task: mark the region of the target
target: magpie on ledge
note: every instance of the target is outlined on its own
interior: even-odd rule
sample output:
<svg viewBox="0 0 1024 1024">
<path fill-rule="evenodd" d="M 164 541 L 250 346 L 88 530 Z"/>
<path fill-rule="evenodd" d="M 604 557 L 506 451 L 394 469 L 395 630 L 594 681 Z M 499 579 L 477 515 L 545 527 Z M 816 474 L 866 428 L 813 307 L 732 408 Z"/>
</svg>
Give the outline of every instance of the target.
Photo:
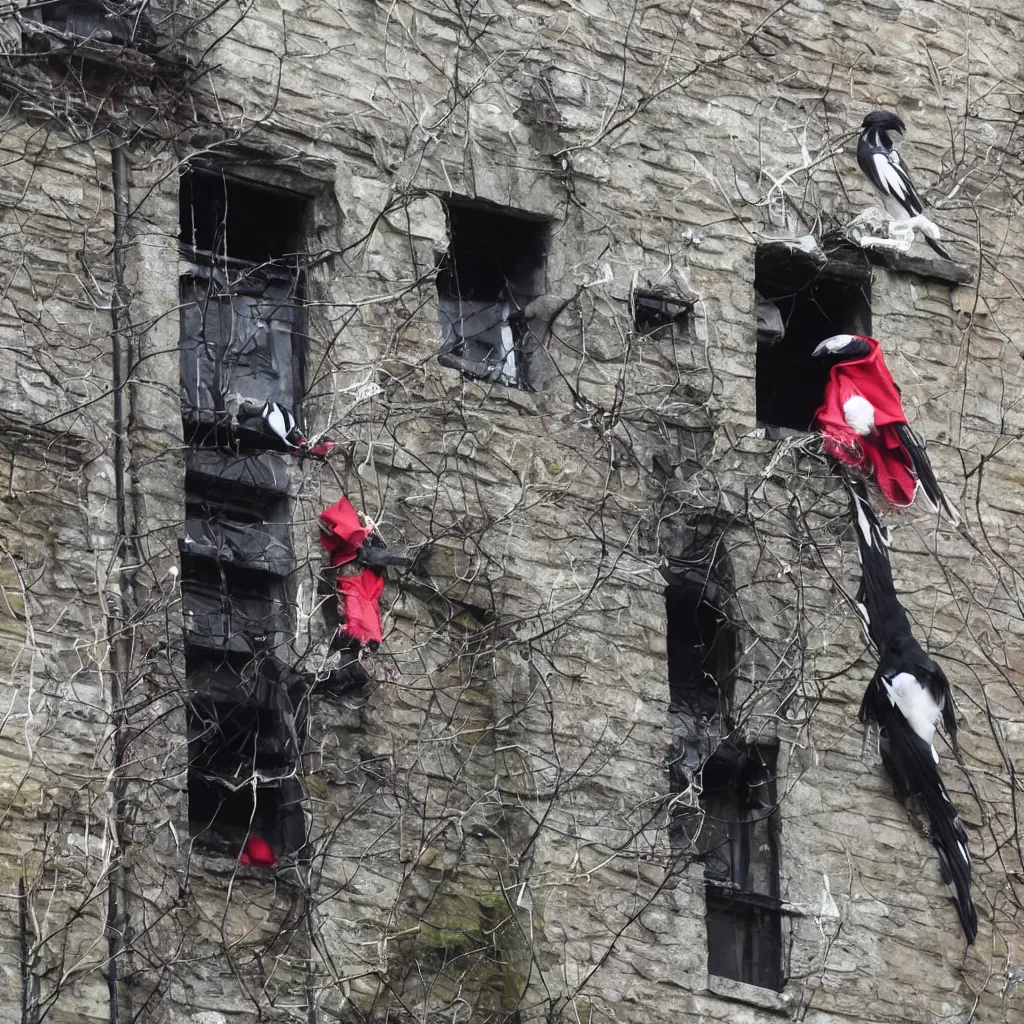
<svg viewBox="0 0 1024 1024">
<path fill-rule="evenodd" d="M 941 235 L 939 228 L 924 213 L 924 203 L 914 186 L 888 132 L 906 133 L 905 124 L 898 115 L 885 111 L 873 111 L 864 118 L 857 148 L 858 164 L 882 199 L 886 209 L 892 220 L 906 227 L 920 230 L 927 244 L 943 259 L 952 261 L 952 257 L 940 243 Z"/>
</svg>

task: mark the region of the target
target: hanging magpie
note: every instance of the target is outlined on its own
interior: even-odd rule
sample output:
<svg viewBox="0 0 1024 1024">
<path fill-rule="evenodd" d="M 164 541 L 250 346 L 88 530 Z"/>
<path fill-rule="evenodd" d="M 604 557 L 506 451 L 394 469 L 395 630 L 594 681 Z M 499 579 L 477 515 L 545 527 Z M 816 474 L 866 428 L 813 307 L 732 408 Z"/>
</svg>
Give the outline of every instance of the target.
<svg viewBox="0 0 1024 1024">
<path fill-rule="evenodd" d="M 903 412 L 899 387 L 892 381 L 877 340 L 862 336 L 842 334 L 825 339 L 813 351 L 811 357 L 828 360 L 831 364 L 824 404 L 815 414 L 815 423 L 825 436 L 829 452 L 843 461 L 872 462 L 879 485 L 888 498 L 898 504 L 910 503 L 918 487 L 932 512 L 942 509 L 954 523 L 960 522 L 959 514 L 945 496 L 935 476 L 922 443 L 909 426 Z M 853 459 L 848 450 L 858 448 L 862 457 Z M 844 436 L 843 421 L 852 435 Z M 910 488 L 910 493 L 904 498 L 903 492 Z"/>
<path fill-rule="evenodd" d="M 966 831 L 939 775 L 933 737 L 939 720 L 956 748 L 956 720 L 949 683 L 940 666 L 929 658 L 912 634 L 909 618 L 896 596 L 888 551 L 890 540 L 869 504 L 864 482 L 844 474 L 850 497 L 862 574 L 856 602 L 871 642 L 879 657 L 878 667 L 867 688 L 859 712 L 860 722 L 878 724 L 880 757 L 901 802 L 917 795 L 928 814 L 932 842 L 939 854 L 941 878 L 950 887 L 967 943 L 973 944 L 978 929 L 977 914 L 970 892 L 971 864 Z"/>
<path fill-rule="evenodd" d="M 948 260 L 953 259 L 940 243 L 941 234 L 937 225 L 924 215 L 924 205 L 908 174 L 890 137 L 888 132 L 906 133 L 905 124 L 898 115 L 885 111 L 873 111 L 864 118 L 857 148 L 858 164 L 882 199 L 888 213 L 894 221 L 907 222 L 910 227 L 919 229 L 928 245 L 942 258 Z"/>
</svg>

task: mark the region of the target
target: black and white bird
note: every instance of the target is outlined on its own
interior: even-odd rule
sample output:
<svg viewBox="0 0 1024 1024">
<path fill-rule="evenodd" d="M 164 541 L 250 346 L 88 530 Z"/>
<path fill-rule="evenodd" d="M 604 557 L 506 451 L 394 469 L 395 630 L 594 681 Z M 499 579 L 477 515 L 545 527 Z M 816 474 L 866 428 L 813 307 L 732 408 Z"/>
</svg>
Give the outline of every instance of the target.
<svg viewBox="0 0 1024 1024">
<path fill-rule="evenodd" d="M 822 341 L 812 352 L 812 358 L 824 361 L 833 366 L 858 360 L 867 360 L 846 385 L 838 384 L 836 398 L 841 403 L 842 415 L 849 428 L 862 438 L 891 431 L 894 440 L 903 450 L 909 461 L 918 489 L 930 510 L 944 512 L 955 525 L 960 522 L 959 513 L 945 495 L 935 475 L 923 443 L 910 427 L 903 413 L 900 389 L 891 378 L 877 341 L 859 335 L 839 334 Z M 884 407 L 878 411 L 863 392 L 873 395 Z M 883 448 L 887 451 L 891 449 L 892 441 L 882 438 Z"/>
<path fill-rule="evenodd" d="M 857 150 L 858 164 L 882 199 L 889 216 L 894 220 L 920 230 L 927 244 L 943 259 L 951 260 L 951 256 L 940 243 L 941 235 L 939 228 L 924 213 L 924 205 L 908 174 L 889 134 L 894 131 L 905 135 L 905 124 L 899 116 L 887 111 L 873 111 L 864 118 Z"/>
<path fill-rule="evenodd" d="M 275 449 L 283 451 L 300 451 L 305 444 L 305 440 L 290 410 L 278 402 L 268 401 L 261 407 L 256 407 L 246 404 L 241 406 L 237 412 L 239 423 L 252 431 L 251 421 L 259 420 L 258 431 L 273 443 Z"/>
<path fill-rule="evenodd" d="M 956 748 L 956 719 L 950 687 L 942 668 L 927 655 L 913 635 L 908 617 L 896 596 L 888 550 L 890 541 L 869 504 L 864 483 L 846 476 L 863 574 L 856 598 L 869 638 L 878 653 L 879 665 L 867 688 L 859 712 L 860 721 L 877 723 L 881 758 L 900 801 L 918 796 L 929 818 L 931 840 L 939 855 L 941 876 L 950 887 L 967 943 L 975 941 L 978 926 L 977 913 L 970 893 L 971 863 L 966 832 L 939 774 L 934 738 L 939 722 Z"/>
</svg>

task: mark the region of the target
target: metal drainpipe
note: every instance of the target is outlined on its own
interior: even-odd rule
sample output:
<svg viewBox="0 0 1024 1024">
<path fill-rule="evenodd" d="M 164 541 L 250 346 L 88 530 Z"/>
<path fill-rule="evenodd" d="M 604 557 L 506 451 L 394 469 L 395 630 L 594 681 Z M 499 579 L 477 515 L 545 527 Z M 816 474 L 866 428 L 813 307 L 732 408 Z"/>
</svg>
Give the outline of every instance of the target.
<svg viewBox="0 0 1024 1024">
<path fill-rule="evenodd" d="M 129 211 L 128 159 L 122 142 L 114 135 L 111 150 L 111 167 L 114 208 L 113 270 L 114 286 L 111 304 L 112 331 L 113 439 L 116 515 L 116 538 L 113 565 L 118 577 L 118 597 L 110 617 L 111 649 L 111 708 L 113 731 L 113 754 L 111 795 L 113 807 L 114 850 L 110 868 L 106 930 L 108 945 L 107 974 L 110 1024 L 119 1024 L 119 958 L 124 948 L 126 908 L 121 897 L 124 891 L 122 823 L 125 819 L 125 785 L 122 771 L 127 741 L 125 697 L 132 656 L 131 624 L 134 604 L 134 543 L 127 533 L 125 406 L 126 368 L 131 369 L 132 343 L 125 276 L 125 236 Z"/>
</svg>

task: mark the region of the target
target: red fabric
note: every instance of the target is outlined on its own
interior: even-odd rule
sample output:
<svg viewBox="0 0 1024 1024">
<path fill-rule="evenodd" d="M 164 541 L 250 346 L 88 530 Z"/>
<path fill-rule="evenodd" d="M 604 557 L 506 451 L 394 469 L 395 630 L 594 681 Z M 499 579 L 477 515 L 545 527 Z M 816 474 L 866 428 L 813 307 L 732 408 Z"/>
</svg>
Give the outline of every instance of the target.
<svg viewBox="0 0 1024 1024">
<path fill-rule="evenodd" d="M 239 858 L 240 863 L 249 866 L 269 868 L 276 864 L 277 858 L 269 844 L 259 836 L 250 835 Z"/>
<path fill-rule="evenodd" d="M 358 550 L 368 535 L 372 532 L 371 528 L 361 525 L 358 514 L 347 498 L 342 496 L 338 502 L 321 512 L 320 517 L 322 526 L 321 543 L 334 566 L 340 566 L 354 559 Z"/>
<path fill-rule="evenodd" d="M 361 644 L 372 642 L 380 643 L 383 639 L 379 607 L 379 599 L 384 588 L 385 582 L 383 577 L 368 569 L 364 569 L 359 574 L 351 576 L 341 576 L 336 580 L 345 619 L 342 629 L 344 633 Z"/>
<path fill-rule="evenodd" d="M 313 446 L 308 442 L 304 441 L 302 447 L 302 454 L 306 456 L 322 459 L 326 459 L 337 443 L 329 440 L 322 440 Z"/>
<path fill-rule="evenodd" d="M 824 401 L 815 414 L 814 423 L 823 436 L 825 451 L 842 462 L 872 474 L 884 496 L 894 505 L 909 505 L 914 499 L 916 481 L 910 456 L 893 429 L 894 424 L 906 423 L 899 392 L 885 364 L 880 345 L 875 339 L 864 337 L 871 348 L 869 355 L 839 363 L 832 368 L 824 393 Z M 852 395 L 859 395 L 868 401 L 874 409 L 875 428 L 869 436 L 862 437 L 849 427 L 844 416 L 843 405 Z"/>
</svg>

